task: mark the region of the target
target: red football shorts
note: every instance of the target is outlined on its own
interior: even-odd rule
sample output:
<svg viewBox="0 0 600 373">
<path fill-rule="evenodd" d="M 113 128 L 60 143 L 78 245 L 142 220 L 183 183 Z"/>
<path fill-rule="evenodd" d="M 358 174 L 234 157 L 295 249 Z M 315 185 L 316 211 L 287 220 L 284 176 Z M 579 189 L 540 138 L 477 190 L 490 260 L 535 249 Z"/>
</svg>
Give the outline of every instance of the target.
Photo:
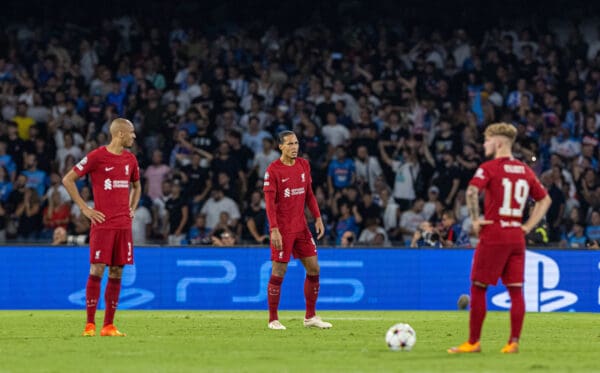
<svg viewBox="0 0 600 373">
<path fill-rule="evenodd" d="M 132 233 L 131 229 L 92 229 L 90 233 L 90 263 L 103 263 L 112 266 L 120 266 L 128 264 L 133 264 L 133 246 Z"/>
<path fill-rule="evenodd" d="M 476 247 L 474 255 L 471 274 L 471 280 L 483 283 L 489 285 L 496 285 L 499 277 L 504 284 L 524 283 L 525 251 L 525 244 L 517 242 L 498 244 L 480 243 Z"/>
<path fill-rule="evenodd" d="M 292 255 L 296 258 L 303 258 L 317 255 L 316 244 L 310 232 L 307 227 L 304 231 L 293 233 L 289 233 L 281 232 L 283 250 L 276 250 L 271 244 L 271 260 L 274 261 L 286 263 L 290 261 Z"/>
</svg>

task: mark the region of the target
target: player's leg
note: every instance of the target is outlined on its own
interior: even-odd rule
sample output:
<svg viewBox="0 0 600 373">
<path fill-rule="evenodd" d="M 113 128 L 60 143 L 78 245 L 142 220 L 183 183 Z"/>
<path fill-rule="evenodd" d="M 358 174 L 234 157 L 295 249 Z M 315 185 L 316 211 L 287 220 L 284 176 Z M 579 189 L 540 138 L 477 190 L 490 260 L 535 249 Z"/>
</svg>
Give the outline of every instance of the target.
<svg viewBox="0 0 600 373">
<path fill-rule="evenodd" d="M 106 265 L 102 263 L 90 263 L 90 270 L 86 286 L 86 310 L 87 320 L 83 335 L 84 336 L 95 336 L 96 332 L 95 323 L 95 316 L 97 308 L 97 305 L 101 289 L 101 281 Z"/>
<path fill-rule="evenodd" d="M 469 333 L 469 343 L 474 344 L 479 342 L 483 323 L 487 312 L 486 299 L 487 285 L 477 281 L 473 281 L 471 288 L 471 303 L 470 310 Z"/>
<path fill-rule="evenodd" d="M 481 352 L 480 341 L 481 332 L 487 311 L 486 300 L 487 285 L 495 285 L 505 266 L 509 251 L 504 247 L 500 245 L 485 245 L 480 242 L 475 251 L 472 265 L 471 280 L 472 282 L 470 294 L 471 302 L 469 320 L 469 340 L 458 347 L 453 347 L 447 350 L 450 353 L 462 353 Z"/>
<path fill-rule="evenodd" d="M 114 324 L 114 316 L 118 306 L 121 287 L 121 281 L 124 265 L 129 264 L 133 264 L 133 251 L 131 231 L 126 229 L 116 230 L 114 242 L 114 249 L 109 268 L 109 276 L 105 294 L 105 302 L 106 306 L 104 322 L 101 332 L 101 336 L 126 336 L 118 330 Z"/>
<path fill-rule="evenodd" d="M 519 248 L 514 254 L 509 257 L 508 262 L 502 277 L 503 282 L 506 286 L 511 300 L 510 317 L 511 327 L 510 336 L 508 341 L 501 351 L 503 353 L 517 353 L 519 349 L 519 341 L 525 315 L 525 303 L 523 293 L 524 270 L 525 252 L 524 248 Z"/>
<path fill-rule="evenodd" d="M 100 295 L 101 280 L 103 276 L 106 264 L 111 262 L 112 252 L 112 243 L 114 239 L 114 235 L 111 230 L 101 230 L 92 228 L 90 234 L 90 272 L 86 286 L 86 307 L 87 321 L 85 329 L 83 333 L 84 336 L 95 336 L 95 316 Z"/>
<path fill-rule="evenodd" d="M 282 250 L 277 250 L 271 244 L 271 255 L 272 267 L 271 276 L 267 287 L 267 291 L 269 315 L 269 320 L 268 327 L 271 329 L 280 330 L 284 330 L 287 328 L 279 322 L 278 313 L 278 309 L 280 301 L 281 287 L 287 270 L 288 264 L 291 258 L 291 249 L 293 245 L 294 235 L 285 233 L 282 233 Z"/>
<path fill-rule="evenodd" d="M 109 266 L 109 277 L 105 292 L 105 314 L 103 326 L 101 333 L 102 336 L 120 336 L 125 334 L 119 332 L 114 325 L 114 317 L 118 304 L 121 287 L 121 279 L 123 270 L 123 266 Z"/>
<path fill-rule="evenodd" d="M 287 329 L 280 322 L 278 316 L 278 309 L 280 301 L 281 286 L 288 267 L 288 262 L 280 262 L 273 260 L 272 263 L 272 272 L 269 280 L 267 292 L 268 296 L 269 321 L 268 326 L 270 329 L 281 330 Z M 279 254 L 276 255 L 278 258 Z"/>
<path fill-rule="evenodd" d="M 306 311 L 305 315 L 304 326 L 308 327 L 327 328 L 331 328 L 332 324 L 321 320 L 316 314 L 316 303 L 318 298 L 320 287 L 319 277 L 320 275 L 320 268 L 317 255 L 315 242 L 308 228 L 296 241 L 293 252 L 296 257 L 299 257 L 305 269 L 306 275 L 304 283 L 304 293 L 306 305 Z"/>
</svg>

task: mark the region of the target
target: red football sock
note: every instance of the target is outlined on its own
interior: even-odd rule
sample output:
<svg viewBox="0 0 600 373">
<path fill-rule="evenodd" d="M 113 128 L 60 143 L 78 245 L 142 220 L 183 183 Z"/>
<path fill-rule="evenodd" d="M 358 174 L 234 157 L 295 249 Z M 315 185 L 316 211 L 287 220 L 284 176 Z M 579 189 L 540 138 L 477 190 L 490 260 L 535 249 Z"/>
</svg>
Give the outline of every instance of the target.
<svg viewBox="0 0 600 373">
<path fill-rule="evenodd" d="M 105 294 L 105 311 L 104 326 L 111 324 L 113 324 L 114 319 L 114 315 L 116 311 L 118 304 L 119 297 L 121 288 L 121 278 L 109 278 L 108 283 L 106 287 Z"/>
<path fill-rule="evenodd" d="M 509 286 L 508 289 L 511 301 L 510 315 L 511 325 L 511 334 L 509 342 L 518 342 L 520 337 L 521 332 L 525 315 L 525 305 L 522 287 L 518 286 Z"/>
<path fill-rule="evenodd" d="M 90 274 L 87 281 L 86 290 L 86 303 L 87 323 L 95 323 L 95 315 L 97 308 L 97 304 L 100 293 L 101 277 L 96 276 Z"/>
<path fill-rule="evenodd" d="M 469 343 L 473 344 L 474 343 L 480 341 L 481 332 L 483 324 L 486 314 L 486 294 L 487 288 L 481 287 L 476 285 L 472 285 L 471 288 L 470 322 L 469 324 L 470 328 Z"/>
<path fill-rule="evenodd" d="M 305 318 L 309 319 L 315 316 L 316 312 L 315 309 L 318 296 L 319 292 L 319 275 L 306 275 L 304 286 L 304 292 L 306 303 L 306 311 Z"/>
<path fill-rule="evenodd" d="M 269 322 L 276 320 L 278 320 L 278 308 L 280 300 L 280 295 L 281 285 L 283 281 L 283 277 L 279 277 L 274 275 L 271 275 L 268 285 L 268 298 L 269 318 Z"/>
</svg>

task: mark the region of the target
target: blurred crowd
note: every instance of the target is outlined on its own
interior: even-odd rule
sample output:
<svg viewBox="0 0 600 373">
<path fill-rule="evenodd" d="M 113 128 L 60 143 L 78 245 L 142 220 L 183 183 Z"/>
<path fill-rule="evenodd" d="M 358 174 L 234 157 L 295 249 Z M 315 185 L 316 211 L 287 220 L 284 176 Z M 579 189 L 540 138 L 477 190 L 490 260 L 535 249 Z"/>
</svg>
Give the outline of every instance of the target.
<svg viewBox="0 0 600 373">
<path fill-rule="evenodd" d="M 175 19 L 166 27 L 156 27 L 134 17 L 103 18 L 93 25 L 16 23 L 0 31 L 0 241 L 28 242 L 84 242 L 90 225 L 61 185 L 61 177 L 90 151 L 109 142 L 108 124 L 119 116 L 133 121 L 138 139 L 132 151 L 138 158 L 144 193 L 133 223 L 135 244 L 207 245 L 266 244 L 269 236 L 261 185 L 267 165 L 279 157 L 276 136 L 281 130 L 293 130 L 298 134 L 302 156 L 310 161 L 316 196 L 328 231 L 322 243 L 343 246 L 470 246 L 477 243 L 471 232 L 464 194 L 467 183 L 483 158 L 481 133 L 487 124 L 502 121 L 516 125 L 519 134 L 513 152 L 536 171 L 554 201 L 543 223 L 527 239 L 531 246 L 557 245 L 570 248 L 597 248 L 600 237 L 600 181 L 598 175 L 600 132 L 600 35 L 598 25 L 566 22 L 552 27 L 491 26 L 485 33 L 474 35 L 462 28 L 428 32 L 388 21 L 333 27 L 317 22 L 285 31 L 273 26 L 245 28 L 240 25 L 210 32 Z M 90 205 L 94 204 L 89 181 L 84 178 L 77 185 Z"/>
</svg>

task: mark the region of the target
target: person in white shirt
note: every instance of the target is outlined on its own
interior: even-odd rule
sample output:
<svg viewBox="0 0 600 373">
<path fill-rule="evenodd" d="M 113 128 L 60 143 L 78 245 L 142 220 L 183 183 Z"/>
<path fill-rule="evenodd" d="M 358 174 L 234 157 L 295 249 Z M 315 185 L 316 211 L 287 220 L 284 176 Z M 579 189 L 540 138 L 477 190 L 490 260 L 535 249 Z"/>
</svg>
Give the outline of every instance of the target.
<svg viewBox="0 0 600 373">
<path fill-rule="evenodd" d="M 344 126 L 338 123 L 337 122 L 337 115 L 333 112 L 327 113 L 327 121 L 326 125 L 322 129 L 322 133 L 328 144 L 335 148 L 340 145 L 344 145 L 350 139 L 351 135 L 349 130 Z"/>
<path fill-rule="evenodd" d="M 143 245 L 147 244 L 151 228 L 152 219 L 150 211 L 145 207 L 141 205 L 138 205 L 137 209 L 136 209 L 132 223 L 132 237 L 134 245 Z"/>
<path fill-rule="evenodd" d="M 366 183 L 371 191 L 372 192 L 376 191 L 375 187 L 377 179 L 383 176 L 381 165 L 376 157 L 369 155 L 367 147 L 362 145 L 357 148 L 357 155 L 354 159 L 357 179 L 360 182 Z"/>
<path fill-rule="evenodd" d="M 200 212 L 202 215 L 206 216 L 206 227 L 211 230 L 215 227 L 219 221 L 221 212 L 226 212 L 230 215 L 229 226 L 235 226 L 241 215 L 237 204 L 230 198 L 225 196 L 223 191 L 221 188 L 215 187 L 212 192 L 212 196 L 206 202 Z"/>
<path fill-rule="evenodd" d="M 269 164 L 274 161 L 280 157 L 280 153 L 273 149 L 274 145 L 274 140 L 271 138 L 264 138 L 262 142 L 263 142 L 263 147 L 262 151 L 255 154 L 253 162 L 254 169 L 256 170 L 258 179 L 263 180 L 266 170 Z"/>
</svg>

